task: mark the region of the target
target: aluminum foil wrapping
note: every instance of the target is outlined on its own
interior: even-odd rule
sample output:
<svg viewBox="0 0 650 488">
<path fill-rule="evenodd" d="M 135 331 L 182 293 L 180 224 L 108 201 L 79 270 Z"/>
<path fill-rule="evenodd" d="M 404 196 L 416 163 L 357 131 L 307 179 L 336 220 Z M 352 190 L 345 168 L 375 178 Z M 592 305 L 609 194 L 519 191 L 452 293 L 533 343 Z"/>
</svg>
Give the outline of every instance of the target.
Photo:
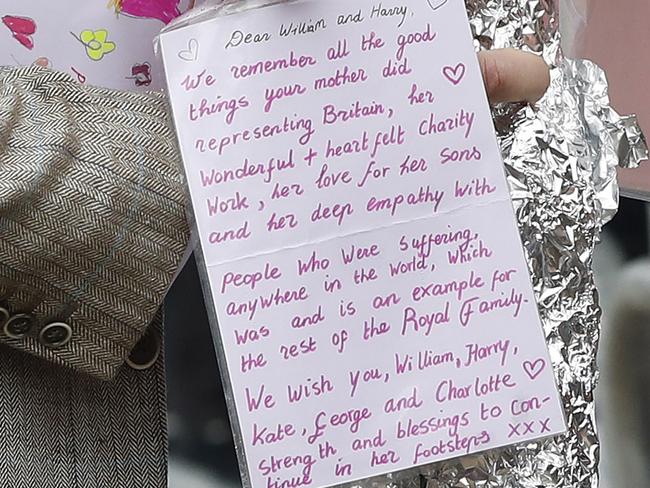
<svg viewBox="0 0 650 488">
<path fill-rule="evenodd" d="M 354 484 L 351 488 L 595 488 L 598 484 L 599 445 L 594 416 L 594 392 L 598 378 L 596 363 L 601 314 L 592 268 L 593 253 L 603 225 L 615 215 L 618 205 L 616 166 L 633 167 L 648 156 L 646 143 L 634 117 L 621 117 L 610 107 L 605 76 L 600 68 L 588 61 L 565 59 L 560 47 L 559 18 L 555 0 L 465 0 L 477 50 L 508 47 L 520 48 L 543 56 L 551 68 L 551 85 L 546 95 L 536 105 L 510 104 L 494 108 L 494 117 L 516 212 L 542 320 L 570 430 L 563 436 L 509 447 L 375 478 Z M 220 15 L 284 0 L 213 1 L 179 22 L 195 22 L 212 15 L 216 4 L 221 4 Z"/>
</svg>

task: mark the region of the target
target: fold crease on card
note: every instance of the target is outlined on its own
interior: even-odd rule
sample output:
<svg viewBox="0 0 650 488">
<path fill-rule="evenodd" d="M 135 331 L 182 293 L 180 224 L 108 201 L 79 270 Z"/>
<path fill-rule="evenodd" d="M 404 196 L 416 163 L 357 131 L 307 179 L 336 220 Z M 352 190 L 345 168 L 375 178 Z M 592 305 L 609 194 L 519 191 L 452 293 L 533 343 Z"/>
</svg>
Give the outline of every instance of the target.
<svg viewBox="0 0 650 488">
<path fill-rule="evenodd" d="M 644 139 L 629 123 L 626 140 L 620 122 L 599 91 L 582 112 L 568 113 L 553 93 L 563 93 L 562 101 L 572 103 L 586 89 L 584 80 L 550 43 L 541 50 L 554 67 L 551 91 L 536 107 L 504 106 L 495 111 L 495 123 L 506 165 L 508 185 L 474 53 L 464 3 L 452 0 L 411 2 L 401 7 L 368 1 L 297 1 L 250 9 L 265 2 L 243 2 L 180 21 L 162 35 L 162 52 L 201 248 L 204 280 L 245 486 L 275 488 L 345 484 L 429 483 L 432 488 L 482 482 L 505 486 L 563 486 L 570 477 L 595 478 L 595 464 L 584 463 L 578 471 L 563 462 L 567 446 L 590 449 L 576 434 L 594 426 L 584 416 L 592 399 L 576 404 L 592 387 L 598 318 L 588 260 L 601 224 L 614 210 L 601 195 L 612 192 L 613 144 L 629 143 L 628 162 L 643 152 Z M 506 43 L 508 23 L 487 24 L 487 6 L 479 1 L 469 8 L 471 32 L 479 42 Z M 606 120 L 607 140 L 599 133 L 597 120 Z M 562 282 L 562 289 L 548 287 L 553 280 Z M 539 5 L 537 15 L 552 15 Z"/>
</svg>

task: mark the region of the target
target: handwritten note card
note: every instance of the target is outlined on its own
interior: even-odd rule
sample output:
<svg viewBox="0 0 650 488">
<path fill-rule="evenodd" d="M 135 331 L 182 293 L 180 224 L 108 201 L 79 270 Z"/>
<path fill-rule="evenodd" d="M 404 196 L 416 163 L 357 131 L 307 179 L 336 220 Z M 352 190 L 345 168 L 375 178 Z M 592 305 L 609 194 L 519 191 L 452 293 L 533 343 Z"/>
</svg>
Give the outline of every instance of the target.
<svg viewBox="0 0 650 488">
<path fill-rule="evenodd" d="M 403 5 L 367 0 L 302 0 L 241 12 L 166 33 L 162 38 L 168 83 L 196 219 L 244 449 L 245 479 L 254 488 L 324 487 L 563 432 L 565 424 L 523 254 L 462 0 L 413 0 Z"/>
</svg>

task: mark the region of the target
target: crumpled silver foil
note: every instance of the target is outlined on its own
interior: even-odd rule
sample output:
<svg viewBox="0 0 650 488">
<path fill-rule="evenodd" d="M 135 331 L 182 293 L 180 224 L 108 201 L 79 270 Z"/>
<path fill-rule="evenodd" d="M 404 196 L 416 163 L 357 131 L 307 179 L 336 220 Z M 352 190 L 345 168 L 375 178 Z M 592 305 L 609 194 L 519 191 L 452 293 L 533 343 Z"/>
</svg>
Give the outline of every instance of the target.
<svg viewBox="0 0 650 488">
<path fill-rule="evenodd" d="M 559 17 L 555 0 L 465 0 L 477 50 L 510 47 L 520 48 L 543 56 L 551 68 L 551 85 L 546 95 L 533 107 L 523 104 L 509 104 L 494 108 L 494 119 L 507 171 L 512 196 L 542 321 L 569 427 L 567 434 L 537 442 L 531 442 L 391 474 L 352 484 L 353 488 L 596 488 L 598 483 L 599 446 L 594 415 L 594 392 L 598 378 L 596 358 L 600 333 L 600 309 L 592 268 L 593 253 L 603 225 L 613 217 L 618 207 L 617 166 L 634 167 L 649 155 L 645 139 L 634 117 L 621 117 L 610 106 L 604 72 L 590 61 L 565 59 L 560 46 Z M 226 0 L 223 14 L 236 11 L 240 5 L 267 4 L 283 0 Z M 211 0 L 205 10 L 185 20 L 192 23 L 202 16 L 210 16 L 210 7 L 223 2 Z"/>
</svg>

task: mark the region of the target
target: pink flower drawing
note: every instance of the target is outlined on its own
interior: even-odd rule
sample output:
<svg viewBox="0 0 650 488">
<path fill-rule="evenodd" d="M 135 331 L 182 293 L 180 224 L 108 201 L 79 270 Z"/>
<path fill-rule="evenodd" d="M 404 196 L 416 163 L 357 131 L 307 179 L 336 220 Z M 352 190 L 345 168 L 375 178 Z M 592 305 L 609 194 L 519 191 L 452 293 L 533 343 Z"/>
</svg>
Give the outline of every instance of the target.
<svg viewBox="0 0 650 488">
<path fill-rule="evenodd" d="M 117 14 L 118 13 L 135 17 L 146 18 L 152 18 L 160 20 L 166 25 L 181 14 L 179 7 L 180 0 L 111 0 Z"/>
</svg>

